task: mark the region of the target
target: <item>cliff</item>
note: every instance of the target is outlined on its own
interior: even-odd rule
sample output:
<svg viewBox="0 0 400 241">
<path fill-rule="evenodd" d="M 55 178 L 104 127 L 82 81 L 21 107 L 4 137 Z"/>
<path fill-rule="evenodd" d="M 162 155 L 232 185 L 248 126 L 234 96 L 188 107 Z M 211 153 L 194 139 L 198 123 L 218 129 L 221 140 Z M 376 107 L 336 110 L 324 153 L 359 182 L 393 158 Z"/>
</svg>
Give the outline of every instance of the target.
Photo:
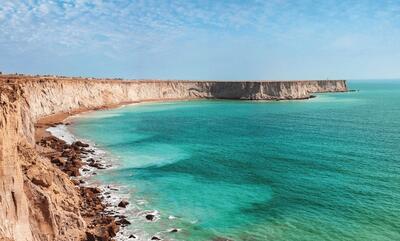
<svg viewBox="0 0 400 241">
<path fill-rule="evenodd" d="M 0 128 L 0 240 L 80 240 L 84 238 L 87 225 L 81 215 L 79 208 L 81 200 L 79 193 L 74 184 L 69 180 L 68 176 L 51 163 L 35 143 L 35 130 L 34 125 L 40 118 L 62 112 L 66 113 L 81 109 L 93 109 L 125 103 L 155 100 L 195 99 L 201 98 L 267 100 L 302 99 L 310 98 L 312 93 L 321 92 L 342 92 L 347 91 L 346 81 L 342 80 L 318 81 L 245 81 L 235 82 L 203 81 L 150 81 L 92 80 L 77 78 L 45 77 L 39 77 L 0 75 L 0 103 L 1 107 Z"/>
</svg>

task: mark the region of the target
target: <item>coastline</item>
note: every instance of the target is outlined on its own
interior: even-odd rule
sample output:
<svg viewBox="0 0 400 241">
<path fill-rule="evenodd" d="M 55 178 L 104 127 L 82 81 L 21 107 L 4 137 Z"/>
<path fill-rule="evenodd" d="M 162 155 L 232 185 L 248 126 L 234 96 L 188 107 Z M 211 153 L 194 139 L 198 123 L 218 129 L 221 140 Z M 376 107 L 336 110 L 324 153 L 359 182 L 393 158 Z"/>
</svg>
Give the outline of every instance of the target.
<svg viewBox="0 0 400 241">
<path fill-rule="evenodd" d="M 57 113 L 40 118 L 35 124 L 35 140 L 37 141 L 42 138 L 46 137 L 51 136 L 51 132 L 50 134 L 46 129 L 50 127 L 52 127 L 58 124 L 64 124 L 69 125 L 68 118 L 84 113 L 95 111 L 105 110 L 123 107 L 124 106 L 138 103 L 142 103 L 140 102 L 134 101 L 132 102 L 121 103 L 119 104 L 107 105 L 95 108 L 82 108 L 76 109 L 72 111 L 67 112 L 63 112 Z"/>
<path fill-rule="evenodd" d="M 53 128 L 66 127 L 72 123 L 68 119 L 81 114 L 96 111 L 120 108 L 129 105 L 136 104 L 139 102 L 131 102 L 104 106 L 97 108 L 81 108 L 73 111 L 53 114 L 39 119 L 35 125 L 35 143 L 40 146 L 50 141 L 54 151 L 50 156 L 63 156 L 65 150 L 70 148 L 79 150 L 76 157 L 81 161 L 77 166 L 77 172 L 71 173 L 67 170 L 60 168 L 63 172 L 67 174 L 81 194 L 81 205 L 90 211 L 81 209 L 82 213 L 90 213 L 90 215 L 82 215 L 89 228 L 92 226 L 92 232 L 86 232 L 86 241 L 97 240 L 128 240 L 126 239 L 141 240 L 134 234 L 123 235 L 122 230 L 130 223 L 122 210 L 118 210 L 120 203 L 125 202 L 124 210 L 128 204 L 125 198 L 118 194 L 119 188 L 109 185 L 103 185 L 99 183 L 88 182 L 89 179 L 95 175 L 97 170 L 110 168 L 111 165 L 100 161 L 98 151 L 94 146 L 82 141 L 67 130 L 62 130 L 60 133 L 64 131 L 72 137 L 69 140 L 52 132 L 49 128 Z M 41 148 L 37 148 L 40 155 L 48 156 L 48 151 Z M 67 156 L 69 160 L 75 156 Z M 90 163 L 91 160 L 95 160 L 95 162 Z"/>
<path fill-rule="evenodd" d="M 56 138 L 62 142 L 69 142 L 70 145 L 77 142 L 81 142 L 85 145 L 89 145 L 88 149 L 92 151 L 89 155 L 81 155 L 82 163 L 84 165 L 79 168 L 81 174 L 79 178 L 69 176 L 76 186 L 82 190 L 79 192 L 89 192 L 89 195 L 95 195 L 98 201 L 103 205 L 101 209 L 96 208 L 96 205 L 90 207 L 90 202 L 88 205 L 97 215 L 93 218 L 84 219 L 88 223 L 93 223 L 99 227 L 109 229 L 109 223 L 113 225 L 112 237 L 103 236 L 105 237 L 98 236 L 99 239 L 120 241 L 127 240 L 148 240 L 141 238 L 143 234 L 133 233 L 127 233 L 125 228 L 131 223 L 123 210 L 117 208 L 120 201 L 127 202 L 128 198 L 120 193 L 118 193 L 120 187 L 110 184 L 95 182 L 85 182 L 96 174 L 96 169 L 107 169 L 111 168 L 111 164 L 96 160 L 101 167 L 92 168 L 86 160 L 100 157 L 95 153 L 98 149 L 92 144 L 75 136 L 68 130 L 68 126 L 72 124 L 71 118 L 74 118 L 82 114 L 98 111 L 122 108 L 126 106 L 147 103 L 161 103 L 175 101 L 185 101 L 198 100 L 200 99 L 188 99 L 176 99 L 166 100 L 158 99 L 142 101 L 137 101 L 125 103 L 104 106 L 96 108 L 82 108 L 68 112 L 57 113 L 39 119 L 35 125 L 35 142 L 39 144 L 41 140 L 48 139 L 52 139 Z M 49 130 L 51 128 L 59 128 L 62 127 L 66 129 L 59 132 L 73 137 L 69 141 L 64 136 L 60 136 Z M 157 221 L 158 217 L 157 210 L 141 210 L 142 214 L 149 214 L 153 215 L 153 221 Z M 158 234 L 150 235 L 150 240 L 163 240 Z M 316 98 L 315 94 L 307 98 L 297 100 L 306 100 Z M 97 220 L 107 220 L 108 224 L 103 222 Z M 84 204 L 88 199 L 82 198 Z M 89 235 L 88 241 L 98 239 L 91 239 Z M 78 182 L 73 180 L 86 180 Z M 45 153 L 39 151 L 40 155 Z M 107 157 L 107 161 L 112 160 Z M 94 194 L 91 190 L 96 190 Z M 229 241 L 227 238 L 222 240 Z M 57 153 L 61 155 L 62 151 Z M 87 171 L 90 167 L 90 172 Z"/>
<path fill-rule="evenodd" d="M 123 102 L 116 104 L 105 105 L 100 107 L 92 108 L 80 108 L 67 112 L 61 112 L 53 114 L 39 118 L 35 125 L 35 141 L 39 140 L 41 138 L 47 137 L 52 135 L 46 129 L 50 127 L 53 127 L 58 124 L 64 124 L 68 125 L 70 124 L 68 120 L 70 118 L 78 115 L 95 111 L 107 110 L 112 109 L 123 108 L 121 107 L 132 105 L 144 103 L 158 103 L 178 101 L 190 101 L 203 100 L 198 98 L 170 98 L 166 99 L 148 99 L 144 101 L 139 101 Z M 220 100 L 213 98 L 209 98 L 209 100 Z M 313 96 L 305 99 L 310 99 L 316 97 Z"/>
<path fill-rule="evenodd" d="M 131 240 L 148 240 L 143 236 L 147 236 L 152 240 L 162 240 L 159 233 L 152 235 L 143 233 L 143 230 L 133 233 L 125 228 L 131 224 L 126 215 L 129 209 L 125 205 L 122 209 L 119 203 L 124 202 L 129 206 L 128 197 L 120 192 L 123 187 L 117 186 L 110 183 L 103 183 L 93 180 L 93 176 L 99 171 L 112 168 L 112 164 L 108 163 L 113 158 L 104 158 L 105 152 L 95 147 L 95 143 L 90 143 L 90 141 L 80 139 L 68 130 L 68 126 L 72 124 L 71 118 L 77 117 L 81 114 L 105 110 L 122 108 L 126 106 L 144 103 L 160 103 L 174 101 L 188 101 L 193 99 L 160 100 L 156 100 L 126 103 L 114 105 L 110 105 L 92 109 L 84 108 L 66 113 L 59 113 L 39 119 L 35 126 L 35 141 L 38 145 L 45 140 L 50 140 L 61 143 L 61 145 L 73 145 L 78 142 L 85 146 L 88 145 L 79 156 L 82 161 L 82 165 L 79 169 L 80 176 L 71 175 L 67 173 L 74 184 L 79 188 L 81 193 L 85 193 L 81 200 L 91 211 L 96 213 L 95 217 L 85 218 L 86 223 L 91 223 L 101 229 L 105 228 L 110 229 L 110 222 L 113 230 L 110 236 L 104 235 L 105 236 L 98 235 L 93 239 L 89 236 L 86 240 L 114 240 L 118 241 Z M 159 219 L 157 210 L 141 210 L 136 214 L 144 217 L 143 218 L 147 221 L 153 222 Z M 91 205 L 91 200 L 84 197 L 88 193 L 96 199 L 96 205 Z M 56 155 L 62 155 L 64 151 L 56 150 Z M 38 150 L 40 154 L 47 156 L 48 154 L 42 151 Z M 174 229 L 167 232 L 178 232 L 180 229 Z M 94 167 L 90 161 L 94 159 L 96 164 Z M 100 201 L 102 205 L 100 209 L 97 207 Z"/>
<path fill-rule="evenodd" d="M 81 204 L 84 197 L 89 197 L 89 203 L 104 209 L 95 189 L 88 196 L 80 190 L 69 176 L 79 175 L 79 168 L 83 166 L 81 154 L 90 153 L 85 143 L 67 143 L 52 136 L 46 129 L 60 123 L 68 124 L 68 117 L 88 111 L 116 108 L 122 105 L 155 101 L 167 101 L 209 99 L 266 100 L 270 101 L 303 99 L 315 92 L 342 92 L 347 90 L 346 80 L 316 81 L 273 82 L 257 81 L 220 82 L 212 81 L 197 82 L 167 81 L 116 81 L 112 80 L 96 81 L 81 78 L 65 79 L 57 77 L 34 76 L 0 75 L 1 82 L 0 87 L 2 112 L 0 116 L 1 132 L 4 141 L 0 143 L 0 173 L 6 174 L 0 178 L 0 198 L 5 208 L 0 211 L 0 218 L 7 221 L 0 222 L 0 236 L 16 240 L 81 240 L 87 237 L 86 230 L 93 228 L 92 224 L 85 222 L 84 214 L 89 208 L 82 209 Z M 103 231 L 108 234 L 116 231 L 117 227 L 110 227 L 109 231 L 103 225 Z M 107 224 L 115 221 L 108 220 Z"/>
</svg>

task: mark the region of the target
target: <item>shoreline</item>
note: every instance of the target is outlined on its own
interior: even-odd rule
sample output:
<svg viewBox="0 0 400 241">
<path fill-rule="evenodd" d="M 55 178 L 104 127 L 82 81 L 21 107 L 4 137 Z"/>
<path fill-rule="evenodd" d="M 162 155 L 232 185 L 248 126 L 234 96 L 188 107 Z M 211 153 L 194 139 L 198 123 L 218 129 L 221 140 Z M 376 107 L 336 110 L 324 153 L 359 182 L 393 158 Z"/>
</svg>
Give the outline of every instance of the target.
<svg viewBox="0 0 400 241">
<path fill-rule="evenodd" d="M 346 80 L 287 81 L 268 82 L 260 81 L 251 82 L 245 81 L 226 82 L 206 81 L 202 82 L 188 81 L 115 81 L 111 80 L 99 81 L 81 78 L 67 79 L 55 76 L 36 76 L 0 75 L 1 103 L 2 108 L 1 123 L 1 134 L 6 141 L 0 143 L 1 155 L 0 173 L 6 173 L 0 180 L 1 187 L 0 196 L 5 208 L 0 211 L 0 236 L 17 240 L 83 240 L 89 235 L 85 232 L 96 227 L 84 221 L 86 211 L 97 210 L 89 206 L 82 209 L 82 199 L 89 198 L 89 203 L 102 209 L 102 204 L 96 188 L 83 192 L 77 187 L 78 183 L 69 176 L 80 176 L 79 169 L 83 166 L 82 157 L 93 150 L 87 149 L 86 143 L 78 142 L 69 144 L 51 135 L 46 129 L 60 123 L 68 124 L 68 117 L 77 114 L 89 111 L 116 108 L 122 105 L 155 101 L 172 101 L 212 99 L 255 100 L 266 101 L 308 99 L 313 92 L 342 92 L 347 90 Z M 109 238 L 101 240 L 111 240 L 109 233 L 113 233 L 117 229 L 114 220 L 103 222 L 102 232 L 107 234 Z M 114 226 L 106 228 L 104 224 L 113 222 Z"/>
<path fill-rule="evenodd" d="M 131 224 L 127 219 L 122 210 L 118 210 L 119 202 L 123 201 L 129 204 L 127 198 L 118 193 L 120 187 L 115 187 L 109 183 L 108 184 L 96 182 L 91 182 L 88 186 L 86 180 L 96 175 L 95 169 L 109 169 L 112 165 L 96 159 L 96 164 L 102 167 L 92 168 L 89 173 L 87 168 L 91 165 L 86 161 L 95 158 L 100 158 L 94 152 L 98 149 L 90 144 L 88 144 L 86 140 L 82 140 L 73 135 L 69 130 L 63 130 L 66 134 L 71 134 L 73 138 L 70 144 L 73 145 L 77 142 L 80 142 L 84 145 L 88 145 L 89 150 L 94 151 L 89 156 L 86 154 L 80 156 L 83 165 L 79 169 L 79 178 L 69 175 L 70 180 L 80 189 L 80 192 L 89 192 L 91 196 L 97 196 L 97 201 L 104 205 L 99 211 L 96 207 L 92 207 L 92 212 L 96 212 L 96 217 L 87 219 L 88 223 L 92 223 L 95 219 L 107 219 L 111 224 L 115 223 L 117 227 L 113 227 L 114 230 L 117 230 L 110 239 L 104 239 L 107 240 L 142 240 L 138 234 L 124 234 L 125 227 Z M 132 105 L 150 103 L 161 103 L 177 101 L 200 101 L 205 99 L 157 99 L 142 101 L 127 102 L 123 103 L 104 106 L 93 108 L 82 108 L 66 112 L 58 113 L 40 118 L 35 124 L 35 142 L 39 144 L 42 140 L 55 138 L 65 143 L 67 140 L 52 133 L 48 128 L 56 128 L 62 126 L 66 128 L 72 123 L 69 120 L 82 114 L 98 111 L 108 110 L 121 108 Z M 156 234 L 149 236 L 155 240 L 163 240 Z M 109 225 L 100 221 L 97 225 L 108 228 Z M 309 98 L 297 100 L 307 100 L 317 97 L 312 94 Z M 159 219 L 155 213 L 152 221 Z M 82 198 L 82 202 L 87 202 L 86 198 Z M 86 238 L 89 241 L 98 239 Z M 46 154 L 38 150 L 40 154 Z M 209 99 L 212 100 L 221 100 L 219 99 Z M 157 212 L 157 209 L 151 212 Z M 85 178 L 85 182 L 81 181 Z M 57 154 L 62 154 L 62 151 Z M 146 213 L 146 210 L 141 211 Z M 93 194 L 93 189 L 95 193 Z"/>
<path fill-rule="evenodd" d="M 86 188 L 98 190 L 97 195 L 104 206 L 100 209 L 95 208 L 95 218 L 93 219 L 107 217 L 107 219 L 114 220 L 118 227 L 118 230 L 112 238 L 112 240 L 121 241 L 134 239 L 135 240 L 141 240 L 137 233 L 133 233 L 125 229 L 125 227 L 131 224 L 129 219 L 127 216 L 130 211 L 131 202 L 128 195 L 125 191 L 125 187 L 114 183 L 108 183 L 98 180 L 95 178 L 100 172 L 109 170 L 116 166 L 113 161 L 114 159 L 105 151 L 96 147 L 95 143 L 88 140 L 82 139 L 76 136 L 69 130 L 65 124 L 58 124 L 48 128 L 47 131 L 51 135 L 50 138 L 56 138 L 71 144 L 79 142 L 89 146 L 85 148 L 89 153 L 80 156 L 83 165 L 79 169 L 80 176 L 70 176 L 70 179 L 74 182 L 78 183 L 77 188 L 83 189 L 81 192 Z M 88 220 L 88 223 L 92 222 L 93 218 Z M 90 209 L 94 206 L 87 205 Z M 120 203 L 124 203 L 122 207 Z"/>
<path fill-rule="evenodd" d="M 193 101 L 212 100 L 219 101 L 224 100 L 241 101 L 245 101 L 247 100 L 241 99 L 229 99 L 207 98 L 170 98 L 166 99 L 149 99 L 142 101 L 138 101 L 124 102 L 116 104 L 106 105 L 100 107 L 88 108 L 80 108 L 72 110 L 68 112 L 61 112 L 42 117 L 38 119 L 34 125 L 35 127 L 35 141 L 37 141 L 41 138 L 50 136 L 51 135 L 46 129 L 50 127 L 53 127 L 57 124 L 62 124 L 69 125 L 68 119 L 77 115 L 90 112 L 97 111 L 107 110 L 120 108 L 131 105 L 149 103 L 161 103 L 179 101 Z M 293 99 L 271 100 L 248 100 L 248 101 L 263 102 L 288 101 L 297 101 L 313 99 L 318 96 L 312 95 L 306 98 Z"/>
<path fill-rule="evenodd" d="M 105 110 L 119 108 L 124 106 L 139 103 L 141 102 L 126 102 L 128 103 L 124 103 L 102 106 L 103 107 L 91 108 L 81 108 L 67 112 L 63 112 L 57 113 L 40 118 L 38 120 L 34 125 L 35 125 L 35 141 L 37 141 L 45 137 L 51 136 L 51 133 L 47 131 L 47 128 L 52 127 L 53 127 L 58 124 L 62 124 L 69 125 L 68 118 L 84 113 L 88 113 L 88 112 Z"/>
<path fill-rule="evenodd" d="M 122 107 L 132 105 L 144 103 L 150 103 L 180 101 L 193 101 L 198 100 L 200 101 L 205 99 L 193 98 L 186 98 L 184 99 L 173 98 L 169 99 L 151 99 L 143 101 L 122 102 L 122 103 L 115 104 L 92 108 L 81 108 L 69 111 L 70 112 L 62 112 L 53 114 L 39 118 L 35 124 L 35 140 L 37 141 L 41 138 L 47 137 L 52 135 L 46 129 L 50 127 L 53 127 L 58 124 L 62 124 L 69 125 L 68 119 L 77 115 L 85 113 L 89 113 L 94 111 L 98 111 L 122 108 Z M 209 100 L 214 100 L 213 98 Z"/>
<path fill-rule="evenodd" d="M 58 113 L 48 116 L 39 119 L 35 126 L 35 141 L 38 146 L 44 140 L 52 140 L 56 142 L 61 142 L 61 145 L 66 145 L 62 143 L 67 143 L 72 146 L 76 143 L 79 142 L 86 146 L 84 154 L 79 156 L 82 161 L 82 165 L 79 169 L 79 176 L 67 174 L 71 180 L 81 192 L 89 192 L 89 195 L 96 196 L 97 202 L 100 201 L 103 205 L 102 209 L 97 209 L 97 207 L 92 205 L 92 212 L 97 212 L 94 218 L 84 219 L 89 223 L 93 223 L 94 220 L 99 219 L 106 220 L 111 223 L 115 223 L 117 226 L 115 234 L 110 238 L 97 236 L 95 239 L 87 238 L 86 241 L 99 240 L 114 240 L 118 241 L 131 240 L 148 240 L 143 238 L 142 235 L 146 235 L 152 240 L 163 240 L 158 233 L 152 235 L 143 233 L 143 229 L 138 233 L 132 233 L 125 229 L 131 223 L 125 215 L 128 210 L 127 205 L 129 205 L 128 198 L 120 192 L 123 187 L 109 183 L 102 183 L 93 179 L 93 176 L 97 174 L 96 170 L 100 171 L 112 168 L 112 164 L 103 162 L 104 153 L 99 155 L 98 151 L 104 151 L 97 148 L 94 143 L 76 137 L 68 128 L 71 123 L 70 118 L 74 118 L 82 114 L 98 111 L 122 108 L 126 106 L 149 103 L 161 103 L 175 101 L 181 101 L 202 100 L 200 99 L 184 99 L 164 100 L 154 99 L 156 100 L 125 103 L 110 105 L 92 109 L 84 108 L 68 112 Z M 141 210 L 137 214 L 144 217 L 146 222 L 153 222 L 159 219 L 157 210 Z M 109 229 L 109 224 L 100 221 L 97 225 L 101 225 L 101 227 Z M 121 201 L 127 204 L 121 209 L 119 209 Z M 64 135 L 59 136 L 53 133 L 58 128 L 59 133 Z M 95 168 L 88 160 L 95 160 Z M 45 152 L 38 150 L 41 155 L 48 156 Z M 65 134 L 73 138 L 67 141 Z M 63 151 L 58 151 L 57 155 L 62 155 Z M 82 198 L 83 203 L 87 202 L 86 198 Z M 107 156 L 106 161 L 112 160 Z M 180 229 L 173 229 L 177 233 Z M 62 126 L 66 130 L 60 130 Z M 150 214 L 151 218 L 146 217 Z M 53 131 L 48 129 L 53 128 Z M 87 154 L 86 151 L 91 151 Z"/>
<path fill-rule="evenodd" d="M 115 105 L 109 105 L 91 109 L 87 108 L 83 108 L 64 113 L 58 113 L 41 118 L 35 124 L 35 138 L 36 148 L 40 155 L 46 156 L 53 165 L 68 175 L 80 194 L 81 206 L 81 213 L 87 225 L 86 231 L 86 241 L 105 240 L 123 240 L 130 239 L 137 240 L 137 236 L 131 234 L 125 237 L 120 235 L 123 228 L 131 224 L 127 219 L 123 212 L 118 210 L 118 206 L 125 208 L 129 204 L 126 199 L 115 194 L 119 189 L 110 184 L 104 185 L 94 182 L 87 182 L 95 175 L 97 170 L 110 168 L 111 165 L 101 161 L 95 147 L 74 137 L 69 143 L 61 137 L 54 134 L 48 129 L 62 126 L 67 127 L 70 123 L 68 119 L 83 113 L 117 108 L 136 103 L 135 101 L 131 103 L 123 103 Z M 65 156 L 68 165 L 71 160 L 73 164 L 68 168 L 59 164 L 56 160 Z M 73 149 L 74 154 L 63 154 L 70 149 Z M 53 150 L 49 157 L 48 150 L 43 150 L 49 147 Z"/>
</svg>

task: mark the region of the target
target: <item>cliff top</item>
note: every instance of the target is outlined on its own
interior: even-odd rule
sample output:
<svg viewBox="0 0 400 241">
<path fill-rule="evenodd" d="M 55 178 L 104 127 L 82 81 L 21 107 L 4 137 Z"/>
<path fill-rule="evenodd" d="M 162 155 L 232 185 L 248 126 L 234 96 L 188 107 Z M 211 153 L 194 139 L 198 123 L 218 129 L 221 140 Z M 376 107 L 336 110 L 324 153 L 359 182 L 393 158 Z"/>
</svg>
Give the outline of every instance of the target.
<svg viewBox="0 0 400 241">
<path fill-rule="evenodd" d="M 133 83 L 131 82 L 144 83 L 173 82 L 234 82 L 294 82 L 298 82 L 331 81 L 346 81 L 344 80 L 181 80 L 167 79 L 163 80 L 159 79 L 131 79 L 127 80 L 119 78 L 104 78 L 82 77 L 73 77 L 50 75 L 35 75 L 13 74 L 0 74 L 0 81 L 10 83 L 14 82 L 16 83 L 22 81 L 56 81 L 63 80 L 68 82 L 71 81 L 75 82 L 78 81 L 103 82 L 108 82 L 108 81 L 124 83 Z"/>
</svg>

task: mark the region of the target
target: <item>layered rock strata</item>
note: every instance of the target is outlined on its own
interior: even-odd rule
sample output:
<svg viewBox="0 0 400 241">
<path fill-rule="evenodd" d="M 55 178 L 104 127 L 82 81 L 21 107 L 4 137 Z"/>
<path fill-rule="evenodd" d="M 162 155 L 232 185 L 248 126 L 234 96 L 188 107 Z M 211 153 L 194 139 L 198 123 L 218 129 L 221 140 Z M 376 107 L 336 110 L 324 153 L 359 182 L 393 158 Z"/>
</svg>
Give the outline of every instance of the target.
<svg viewBox="0 0 400 241">
<path fill-rule="evenodd" d="M 241 81 L 237 82 L 201 81 L 151 81 L 93 80 L 78 78 L 16 76 L 12 75 L 0 75 L 0 233 L 0 240 L 28 241 L 33 240 L 78 240 L 87 239 L 89 227 L 80 207 L 85 200 L 76 184 L 71 181 L 68 175 L 64 172 L 43 153 L 54 151 L 45 146 L 35 145 L 35 124 L 40 118 L 59 113 L 71 113 L 78 110 L 94 109 L 127 103 L 156 100 L 175 100 L 208 98 L 213 99 L 277 100 L 294 99 L 306 99 L 311 97 L 312 93 L 321 92 L 342 92 L 347 91 L 346 81 L 342 80 L 318 81 Z"/>
</svg>

